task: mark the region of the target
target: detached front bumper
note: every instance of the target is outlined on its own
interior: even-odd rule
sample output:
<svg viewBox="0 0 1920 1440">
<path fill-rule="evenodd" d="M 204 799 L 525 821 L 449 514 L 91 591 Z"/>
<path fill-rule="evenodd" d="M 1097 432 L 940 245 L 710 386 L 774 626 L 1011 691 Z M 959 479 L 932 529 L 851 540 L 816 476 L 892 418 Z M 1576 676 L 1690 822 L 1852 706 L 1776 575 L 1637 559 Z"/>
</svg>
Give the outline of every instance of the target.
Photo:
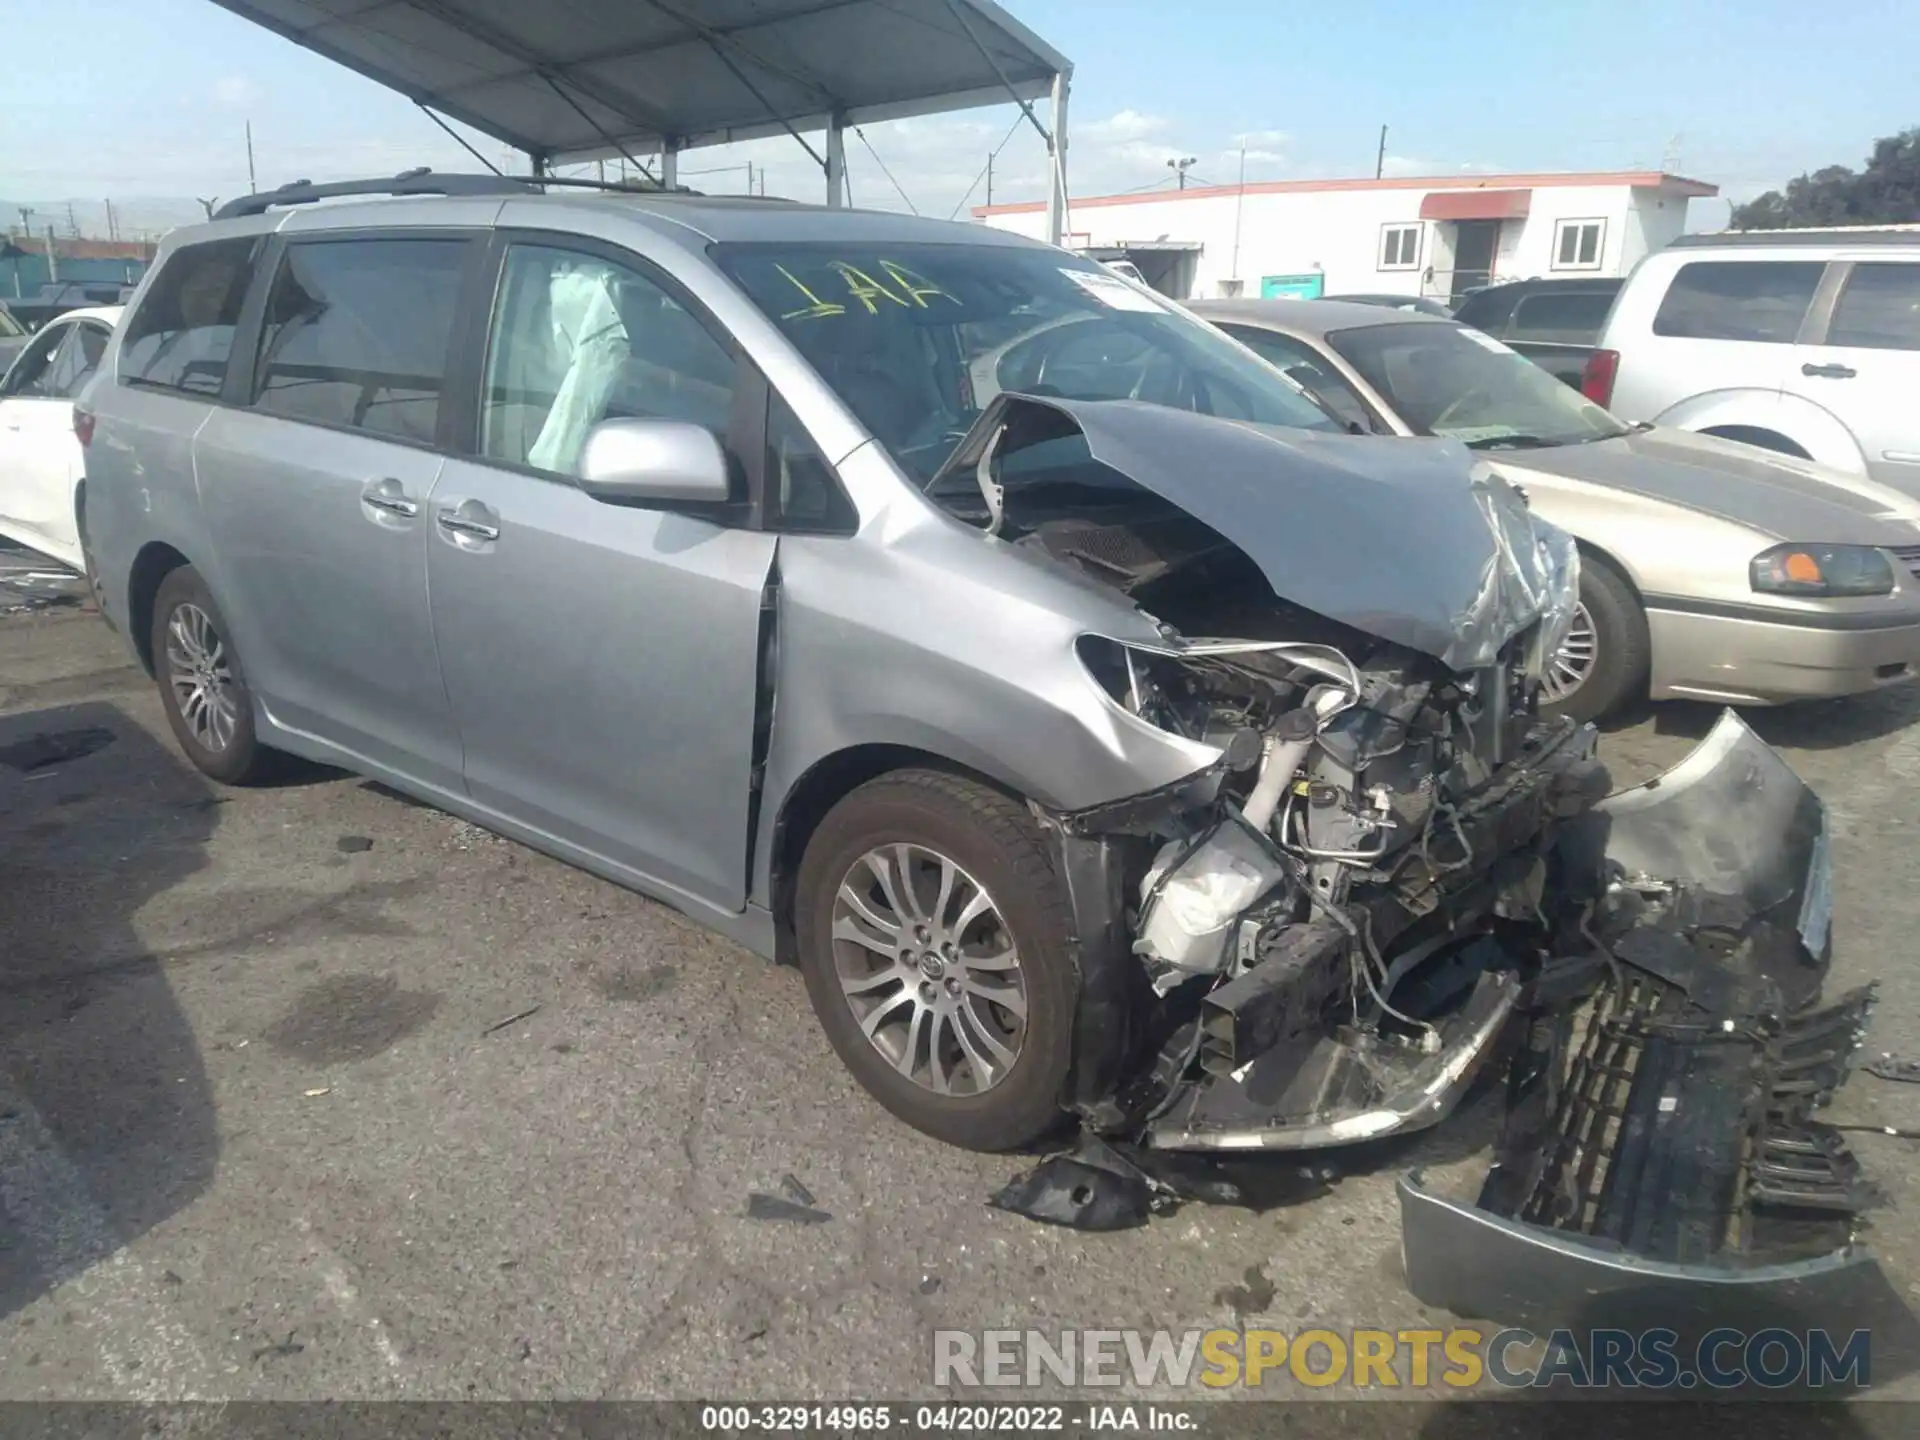
<svg viewBox="0 0 1920 1440">
<path fill-rule="evenodd" d="M 1607 887 L 1589 930 L 1602 966 L 1597 984 L 1575 1005 L 1554 990 L 1572 968 L 1551 966 L 1540 975 L 1509 1076 L 1508 1113 L 1493 1167 L 1473 1203 L 1434 1194 L 1417 1171 L 1400 1184 L 1408 1286 L 1422 1300 L 1455 1312 L 1534 1328 L 1661 1327 L 1695 1339 L 1717 1328 L 1873 1329 L 1876 1359 L 1898 1364 L 1913 1351 L 1914 1320 L 1857 1235 L 1868 1192 L 1841 1134 L 1815 1117 L 1849 1075 L 1874 1000 L 1870 986 L 1823 1004 L 1818 999 L 1829 946 L 1831 883 L 1824 807 L 1785 762 L 1729 711 L 1693 754 L 1657 781 L 1607 799 L 1565 841 L 1571 859 L 1601 859 Z"/>
</svg>

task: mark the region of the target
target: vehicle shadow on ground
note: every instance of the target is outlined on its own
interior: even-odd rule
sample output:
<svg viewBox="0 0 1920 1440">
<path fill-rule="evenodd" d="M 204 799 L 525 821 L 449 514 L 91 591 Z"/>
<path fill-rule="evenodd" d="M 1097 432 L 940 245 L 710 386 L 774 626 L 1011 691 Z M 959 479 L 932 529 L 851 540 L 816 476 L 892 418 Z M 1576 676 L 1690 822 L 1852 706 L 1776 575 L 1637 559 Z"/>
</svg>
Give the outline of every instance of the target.
<svg viewBox="0 0 1920 1440">
<path fill-rule="evenodd" d="M 1862 695 L 1830 700 L 1806 701 L 1778 707 L 1740 708 L 1740 716 L 1764 741 L 1778 748 L 1819 750 L 1838 749 L 1896 733 L 1920 720 L 1920 686 L 1910 684 Z M 1699 740 L 1710 731 L 1726 707 L 1694 701 L 1644 702 L 1602 726 L 1610 733 L 1635 727 L 1651 719 L 1655 734 Z"/>
<path fill-rule="evenodd" d="M 0 716 L 0 1317 L 86 1270 L 194 1201 L 211 1183 L 220 1148 L 213 1099 L 195 1035 L 176 998 L 161 959 L 142 945 L 133 920 L 144 905 L 208 865 L 204 849 L 217 824 L 219 799 L 210 786 L 157 740 L 109 704 L 89 703 Z"/>
</svg>

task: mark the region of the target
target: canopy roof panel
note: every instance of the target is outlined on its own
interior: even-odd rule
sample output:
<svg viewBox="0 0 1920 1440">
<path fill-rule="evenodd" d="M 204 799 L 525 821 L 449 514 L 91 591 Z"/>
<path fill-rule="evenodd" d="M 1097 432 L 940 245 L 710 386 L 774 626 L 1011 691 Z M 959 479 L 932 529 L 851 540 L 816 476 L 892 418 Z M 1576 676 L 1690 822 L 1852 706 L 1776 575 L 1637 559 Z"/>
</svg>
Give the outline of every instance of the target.
<svg viewBox="0 0 1920 1440">
<path fill-rule="evenodd" d="M 496 0 L 215 0 L 218 4 L 438 111 L 538 157 L 558 161 L 721 143 L 823 127 L 833 114 L 852 125 L 958 109 L 1044 95 L 1071 63 L 990 0 Z"/>
</svg>

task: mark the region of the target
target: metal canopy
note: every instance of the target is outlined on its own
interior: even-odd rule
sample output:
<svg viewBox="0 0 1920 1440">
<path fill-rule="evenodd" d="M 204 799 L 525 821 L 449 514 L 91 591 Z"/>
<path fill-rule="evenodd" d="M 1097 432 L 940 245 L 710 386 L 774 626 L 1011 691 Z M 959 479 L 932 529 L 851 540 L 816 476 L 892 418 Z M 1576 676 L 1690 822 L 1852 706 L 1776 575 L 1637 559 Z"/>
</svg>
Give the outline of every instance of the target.
<svg viewBox="0 0 1920 1440">
<path fill-rule="evenodd" d="M 535 166 L 658 151 L 669 183 L 679 149 L 825 129 L 830 202 L 843 190 L 842 127 L 1053 95 L 1055 132 L 1063 131 L 1067 60 L 990 0 L 215 0 L 221 6 L 532 156 Z M 1056 164 L 1056 187 L 1064 192 L 1063 165 Z"/>
</svg>

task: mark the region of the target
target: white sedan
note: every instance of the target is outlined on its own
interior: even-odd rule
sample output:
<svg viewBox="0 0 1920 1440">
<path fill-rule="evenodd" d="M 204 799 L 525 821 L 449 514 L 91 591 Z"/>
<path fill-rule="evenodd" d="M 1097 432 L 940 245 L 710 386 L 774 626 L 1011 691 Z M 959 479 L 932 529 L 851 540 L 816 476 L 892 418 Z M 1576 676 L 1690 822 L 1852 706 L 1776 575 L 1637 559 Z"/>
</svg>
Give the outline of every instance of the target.
<svg viewBox="0 0 1920 1440">
<path fill-rule="evenodd" d="M 83 453 L 73 431 L 73 401 L 97 368 L 122 307 L 98 307 L 67 312 L 50 321 L 21 352 L 0 383 L 0 535 L 84 572 L 86 567 L 76 508 L 76 491 L 83 477 Z"/>
</svg>

